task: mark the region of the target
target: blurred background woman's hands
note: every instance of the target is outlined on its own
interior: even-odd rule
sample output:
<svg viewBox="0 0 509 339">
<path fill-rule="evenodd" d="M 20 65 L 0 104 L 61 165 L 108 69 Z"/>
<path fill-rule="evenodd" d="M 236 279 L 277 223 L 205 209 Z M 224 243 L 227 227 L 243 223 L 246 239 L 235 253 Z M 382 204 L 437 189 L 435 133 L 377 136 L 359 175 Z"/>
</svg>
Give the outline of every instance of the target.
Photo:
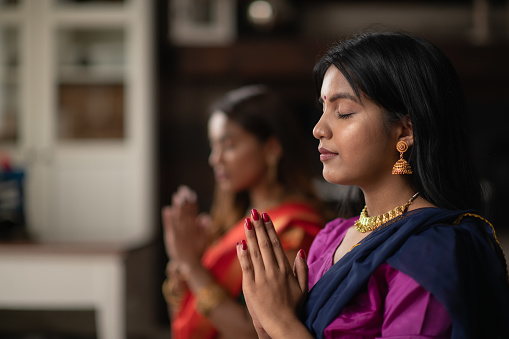
<svg viewBox="0 0 509 339">
<path fill-rule="evenodd" d="M 182 186 L 173 194 L 172 201 L 172 205 L 164 207 L 162 213 L 165 246 L 168 257 L 176 263 L 180 270 L 188 270 L 201 264 L 201 258 L 206 247 L 209 242 L 210 228 L 211 220 L 209 215 L 203 213 L 198 215 L 197 208 L 197 196 L 188 186 Z"/>
</svg>

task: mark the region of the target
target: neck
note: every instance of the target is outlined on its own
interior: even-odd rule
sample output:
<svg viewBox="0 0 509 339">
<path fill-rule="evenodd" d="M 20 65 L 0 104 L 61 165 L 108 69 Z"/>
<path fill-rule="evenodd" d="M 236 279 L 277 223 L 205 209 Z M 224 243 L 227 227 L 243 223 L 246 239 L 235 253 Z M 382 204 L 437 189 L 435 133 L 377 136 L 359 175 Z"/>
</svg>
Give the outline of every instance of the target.
<svg viewBox="0 0 509 339">
<path fill-rule="evenodd" d="M 391 177 L 388 183 L 374 186 L 367 188 L 360 188 L 363 190 L 368 213 L 369 216 L 379 215 L 387 212 L 398 206 L 404 205 L 416 192 L 416 190 L 410 186 L 404 177 Z M 410 210 L 413 207 L 412 204 Z"/>
<path fill-rule="evenodd" d="M 250 208 L 256 208 L 260 213 L 269 209 L 274 206 L 279 204 L 285 199 L 284 188 L 280 185 L 270 186 L 265 184 L 264 186 L 251 189 L 249 193 L 251 204 Z"/>
</svg>

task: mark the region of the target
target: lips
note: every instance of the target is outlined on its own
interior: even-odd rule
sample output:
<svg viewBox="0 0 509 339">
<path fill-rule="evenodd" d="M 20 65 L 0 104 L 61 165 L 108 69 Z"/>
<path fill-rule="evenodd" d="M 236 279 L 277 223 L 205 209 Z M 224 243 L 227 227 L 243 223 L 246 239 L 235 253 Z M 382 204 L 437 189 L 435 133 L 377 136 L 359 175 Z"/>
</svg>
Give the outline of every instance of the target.
<svg viewBox="0 0 509 339">
<path fill-rule="evenodd" d="M 225 174 L 223 173 L 217 173 L 215 176 L 217 181 L 225 180 L 227 178 Z"/>
<path fill-rule="evenodd" d="M 227 176 L 225 171 L 223 170 L 215 170 L 214 173 L 216 180 L 219 181 L 226 179 Z"/>
<path fill-rule="evenodd" d="M 335 153 L 325 148 L 321 147 L 319 147 L 318 150 L 320 153 L 320 160 L 322 161 L 326 161 L 338 156 L 338 153 Z"/>
</svg>

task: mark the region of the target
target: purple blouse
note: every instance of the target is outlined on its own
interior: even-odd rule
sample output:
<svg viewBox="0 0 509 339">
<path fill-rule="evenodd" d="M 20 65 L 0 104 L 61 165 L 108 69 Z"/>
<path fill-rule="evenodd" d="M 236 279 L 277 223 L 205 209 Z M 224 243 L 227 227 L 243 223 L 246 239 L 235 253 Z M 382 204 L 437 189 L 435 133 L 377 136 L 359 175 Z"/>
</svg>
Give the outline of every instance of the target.
<svg viewBox="0 0 509 339">
<path fill-rule="evenodd" d="M 451 320 L 443 305 L 409 276 L 385 263 L 380 266 L 370 278 L 366 287 L 355 297 L 348 304 L 331 324 L 325 329 L 324 338 L 344 338 L 348 339 L 361 338 L 450 338 L 452 326 Z M 309 276 L 309 289 L 332 267 L 335 251 L 343 239 L 347 231 L 353 224 L 357 218 L 347 220 L 339 218 L 327 224 L 314 240 L 308 256 Z M 336 264 L 341 265 L 341 260 Z"/>
</svg>

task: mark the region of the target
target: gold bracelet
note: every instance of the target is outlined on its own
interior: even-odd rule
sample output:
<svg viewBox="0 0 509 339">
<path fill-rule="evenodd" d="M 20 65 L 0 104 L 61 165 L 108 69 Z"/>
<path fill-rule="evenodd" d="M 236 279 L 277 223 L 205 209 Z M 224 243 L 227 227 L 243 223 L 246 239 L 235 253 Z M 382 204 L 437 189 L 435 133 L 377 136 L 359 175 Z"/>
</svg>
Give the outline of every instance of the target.
<svg viewBox="0 0 509 339">
<path fill-rule="evenodd" d="M 170 276 L 172 277 L 166 278 L 162 285 L 162 293 L 165 300 L 167 304 L 175 308 L 179 306 L 185 294 L 186 288 L 185 283 L 177 276 Z"/>
<path fill-rule="evenodd" d="M 196 308 L 198 312 L 205 316 L 208 316 L 212 310 L 216 308 L 221 302 L 229 296 L 227 292 L 219 285 L 215 282 L 212 282 L 207 285 L 199 290 L 196 295 Z"/>
</svg>

